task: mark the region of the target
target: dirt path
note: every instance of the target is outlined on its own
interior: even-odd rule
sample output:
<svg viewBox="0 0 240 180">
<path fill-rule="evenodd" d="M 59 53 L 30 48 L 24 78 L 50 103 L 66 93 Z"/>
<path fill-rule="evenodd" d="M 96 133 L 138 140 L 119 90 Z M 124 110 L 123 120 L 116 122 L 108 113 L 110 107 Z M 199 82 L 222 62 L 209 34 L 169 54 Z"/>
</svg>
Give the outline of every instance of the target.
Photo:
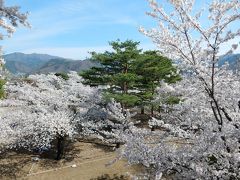
<svg viewBox="0 0 240 180">
<path fill-rule="evenodd" d="M 104 174 L 112 175 L 117 174 L 118 176 L 122 175 L 126 175 L 126 172 L 129 170 L 127 166 L 126 168 L 126 163 L 122 161 L 120 161 L 110 166 L 104 166 L 107 164 L 114 158 L 114 155 L 111 156 L 97 159 L 77 164 L 76 168 L 70 167 L 72 166 L 67 166 L 60 169 L 54 170 L 54 169 L 46 171 L 47 172 L 39 172 L 31 175 L 24 179 L 33 180 L 88 180 L 92 178 L 96 178 L 99 177 Z"/>
<path fill-rule="evenodd" d="M 127 166 L 127 163 L 123 161 L 118 161 L 110 165 L 108 164 L 116 158 L 116 153 L 103 146 L 101 146 L 90 143 L 76 142 L 70 155 L 67 155 L 66 159 L 59 162 L 59 161 L 52 160 L 41 158 L 36 162 L 32 161 L 32 155 L 22 154 L 16 153 L 12 153 L 4 159 L 0 159 L 0 179 L 6 180 L 10 179 L 33 180 L 88 180 L 99 177 L 106 174 L 112 177 L 116 174 L 117 176 L 126 175 L 126 177 L 128 172 L 133 173 L 138 169 Z M 71 167 L 74 165 L 77 167 Z"/>
</svg>

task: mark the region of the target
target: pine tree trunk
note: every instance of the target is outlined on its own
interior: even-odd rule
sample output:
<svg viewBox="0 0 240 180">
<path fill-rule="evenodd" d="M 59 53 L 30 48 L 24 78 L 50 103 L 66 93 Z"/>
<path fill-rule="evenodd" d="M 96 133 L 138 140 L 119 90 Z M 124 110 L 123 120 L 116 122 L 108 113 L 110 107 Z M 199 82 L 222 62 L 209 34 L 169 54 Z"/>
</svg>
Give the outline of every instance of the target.
<svg viewBox="0 0 240 180">
<path fill-rule="evenodd" d="M 124 113 L 125 111 L 125 103 L 120 102 L 121 108 L 121 112 Z"/>
<path fill-rule="evenodd" d="M 155 106 L 151 105 L 151 117 L 154 117 L 154 107 Z"/>
<path fill-rule="evenodd" d="M 143 105 L 141 108 L 141 114 L 145 114 L 145 110 Z"/>
<path fill-rule="evenodd" d="M 128 94 L 128 87 L 126 82 L 124 82 L 123 88 L 124 94 Z"/>
<path fill-rule="evenodd" d="M 151 104 L 151 117 L 154 117 L 154 106 L 155 105 Z M 155 90 L 153 86 L 153 83 L 152 86 L 152 97 L 154 94 L 154 90 Z"/>
</svg>

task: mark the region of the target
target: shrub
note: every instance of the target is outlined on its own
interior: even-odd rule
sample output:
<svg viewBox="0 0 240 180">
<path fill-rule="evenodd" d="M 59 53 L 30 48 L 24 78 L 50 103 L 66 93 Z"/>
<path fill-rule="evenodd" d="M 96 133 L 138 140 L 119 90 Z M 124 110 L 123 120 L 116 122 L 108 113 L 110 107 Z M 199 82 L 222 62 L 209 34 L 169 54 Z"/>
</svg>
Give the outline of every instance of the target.
<svg viewBox="0 0 240 180">
<path fill-rule="evenodd" d="M 4 79 L 0 79 L 0 99 L 4 98 L 5 97 L 5 93 L 4 86 L 6 82 Z"/>
<path fill-rule="evenodd" d="M 61 73 L 55 73 L 56 76 L 60 77 L 65 80 L 68 80 L 69 78 L 68 74 L 63 72 L 59 72 Z"/>
</svg>

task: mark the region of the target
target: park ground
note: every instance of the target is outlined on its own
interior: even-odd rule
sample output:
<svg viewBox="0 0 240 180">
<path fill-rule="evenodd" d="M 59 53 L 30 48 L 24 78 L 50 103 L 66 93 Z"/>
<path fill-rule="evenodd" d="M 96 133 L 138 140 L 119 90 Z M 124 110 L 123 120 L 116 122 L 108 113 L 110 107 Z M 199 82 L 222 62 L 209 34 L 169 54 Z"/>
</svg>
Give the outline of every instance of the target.
<svg viewBox="0 0 240 180">
<path fill-rule="evenodd" d="M 22 180 L 89 180 L 94 179 L 99 180 L 104 179 L 104 180 L 116 178 L 125 179 L 130 179 L 129 173 L 133 174 L 138 171 L 140 171 L 140 167 L 133 167 L 128 166 L 127 162 L 123 160 L 116 161 L 115 163 L 111 163 L 116 159 L 117 155 L 116 151 L 113 151 L 114 148 L 98 144 L 85 142 L 75 142 L 71 148 L 71 150 L 65 156 L 63 160 L 57 161 L 53 159 L 42 156 L 20 152 L 8 152 L 0 158 L 0 179 L 3 180 L 21 179 Z"/>
</svg>

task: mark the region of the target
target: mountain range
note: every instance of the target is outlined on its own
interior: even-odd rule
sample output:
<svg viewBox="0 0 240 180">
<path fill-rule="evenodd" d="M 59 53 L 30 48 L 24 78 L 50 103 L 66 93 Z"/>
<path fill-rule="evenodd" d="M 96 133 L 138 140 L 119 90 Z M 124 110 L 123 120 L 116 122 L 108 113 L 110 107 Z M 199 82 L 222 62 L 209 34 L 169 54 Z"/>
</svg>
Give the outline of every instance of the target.
<svg viewBox="0 0 240 180">
<path fill-rule="evenodd" d="M 32 74 L 41 73 L 58 72 L 62 72 L 75 71 L 79 72 L 83 70 L 86 70 L 97 64 L 88 59 L 84 60 L 74 60 L 46 54 L 38 54 L 34 53 L 32 54 L 16 53 L 12 53 L 10 54 L 4 55 L 3 57 L 6 62 L 5 67 L 12 73 L 16 75 L 21 75 Z"/>
<path fill-rule="evenodd" d="M 225 56 L 224 57 L 220 59 L 219 64 L 221 66 L 225 63 L 227 62 L 229 64 L 230 68 L 230 69 L 235 70 L 240 70 L 240 54 L 233 54 Z"/>
<path fill-rule="evenodd" d="M 4 58 L 6 62 L 5 66 L 10 72 L 16 75 L 23 75 L 40 73 L 59 72 L 77 71 L 78 72 L 89 69 L 92 67 L 97 65 L 96 63 L 88 59 L 84 60 L 74 60 L 46 54 L 38 54 L 34 53 L 32 54 L 16 53 L 12 53 L 10 54 L 4 55 Z M 229 63 L 231 69 L 236 70 L 236 69 L 240 70 L 240 54 L 232 54 L 220 59 L 219 64 L 220 66 L 227 62 Z"/>
</svg>

